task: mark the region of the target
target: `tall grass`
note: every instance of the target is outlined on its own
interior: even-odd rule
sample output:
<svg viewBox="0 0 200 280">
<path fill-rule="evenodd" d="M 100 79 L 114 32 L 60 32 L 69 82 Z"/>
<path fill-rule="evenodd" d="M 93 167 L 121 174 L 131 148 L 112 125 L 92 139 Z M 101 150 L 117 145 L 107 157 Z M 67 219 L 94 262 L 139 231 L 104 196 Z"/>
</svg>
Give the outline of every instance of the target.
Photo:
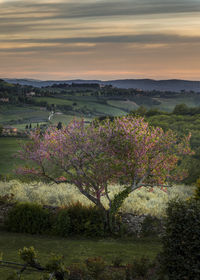
<svg viewBox="0 0 200 280">
<path fill-rule="evenodd" d="M 23 183 L 17 180 L 13 180 L 8 182 L 0 182 L 0 196 L 12 193 L 17 201 L 23 201 L 36 202 L 42 204 L 56 206 L 65 206 L 78 201 L 85 205 L 93 205 L 90 201 L 79 192 L 75 186 L 68 184 L 62 184 L 58 185 L 54 184 L 45 184 L 41 182 Z M 142 188 L 133 192 L 129 196 L 124 202 L 120 210 L 122 212 L 126 212 L 140 214 L 150 214 L 159 217 L 165 215 L 165 211 L 168 201 L 176 197 L 180 199 L 185 200 L 192 196 L 194 191 L 194 187 L 182 185 L 175 185 L 172 187 L 168 188 L 166 192 L 162 191 L 161 189 L 156 187 L 151 191 L 146 188 Z M 117 185 L 110 185 L 110 194 L 112 198 L 116 193 L 123 189 L 123 186 Z M 103 201 L 106 206 L 106 201 L 103 197 Z"/>
</svg>

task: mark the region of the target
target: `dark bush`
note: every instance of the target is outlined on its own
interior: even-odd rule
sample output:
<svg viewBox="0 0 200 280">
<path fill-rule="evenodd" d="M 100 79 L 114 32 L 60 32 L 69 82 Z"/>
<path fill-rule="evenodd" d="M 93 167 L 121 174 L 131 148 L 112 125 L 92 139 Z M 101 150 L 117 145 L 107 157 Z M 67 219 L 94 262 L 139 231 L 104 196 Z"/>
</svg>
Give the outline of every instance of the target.
<svg viewBox="0 0 200 280">
<path fill-rule="evenodd" d="M 147 215 L 144 220 L 142 224 L 142 228 L 141 232 L 142 236 L 153 236 L 161 234 L 163 231 L 163 225 L 162 220 L 156 217 L 155 217 L 148 215 Z"/>
<path fill-rule="evenodd" d="M 100 276 L 106 268 L 106 264 L 102 258 L 100 257 L 94 257 L 92 258 L 88 258 L 85 262 L 90 275 L 95 279 L 99 279 Z"/>
<path fill-rule="evenodd" d="M 141 279 L 149 279 L 148 276 L 150 270 L 152 269 L 153 265 L 149 258 L 145 257 L 141 257 L 140 259 L 134 259 L 131 264 L 127 265 L 126 270 L 126 280 Z"/>
<path fill-rule="evenodd" d="M 194 199 L 197 200 L 199 200 L 200 202 L 200 179 L 198 179 L 196 183 L 196 187 L 194 195 Z"/>
<path fill-rule="evenodd" d="M 8 230 L 16 232 L 29 233 L 33 234 L 40 233 L 47 233 L 51 230 L 50 215 L 49 211 L 45 209 L 42 208 L 42 206 L 36 204 L 28 203 L 21 203 L 17 204 L 9 211 L 5 224 Z"/>
<path fill-rule="evenodd" d="M 55 217 L 54 231 L 58 234 L 62 236 L 74 235 L 95 236 L 103 236 L 104 234 L 104 216 L 102 212 L 98 208 L 94 207 L 86 207 L 79 203 L 76 203 L 60 210 Z"/>
<path fill-rule="evenodd" d="M 70 232 L 71 223 L 70 222 L 70 218 L 67 210 L 65 209 L 61 209 L 61 211 L 60 209 L 56 215 L 55 214 L 53 228 L 53 232 L 55 235 L 59 235 L 65 237 L 69 236 Z"/>
<path fill-rule="evenodd" d="M 169 203 L 167 210 L 166 230 L 163 239 L 163 251 L 161 255 L 161 265 L 163 269 L 164 273 L 166 273 L 169 278 L 174 280 L 187 279 L 195 280 L 200 279 L 200 240 L 199 236 L 200 230 L 200 201 L 191 200 L 186 202 L 177 201 L 173 201 Z"/>
<path fill-rule="evenodd" d="M 71 264 L 68 268 L 70 272 L 69 274 L 69 278 L 67 279 L 72 280 L 93 280 L 89 277 L 88 273 L 89 275 L 87 268 L 85 264 L 81 263 L 74 263 L 76 264 Z"/>
</svg>

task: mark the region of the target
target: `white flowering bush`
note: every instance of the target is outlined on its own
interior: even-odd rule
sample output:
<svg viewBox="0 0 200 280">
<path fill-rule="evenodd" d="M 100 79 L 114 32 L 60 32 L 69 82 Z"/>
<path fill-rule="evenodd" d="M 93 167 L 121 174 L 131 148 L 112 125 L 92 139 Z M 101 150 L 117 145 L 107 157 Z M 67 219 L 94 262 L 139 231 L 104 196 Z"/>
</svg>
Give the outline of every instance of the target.
<svg viewBox="0 0 200 280">
<path fill-rule="evenodd" d="M 57 185 L 58 184 L 45 184 L 41 182 L 23 183 L 16 180 L 11 181 L 7 182 L 0 181 L 0 197 L 9 194 L 14 194 L 15 200 L 23 202 L 36 202 L 40 204 L 50 205 L 55 206 L 66 206 L 73 203 L 78 201 L 85 205 L 92 205 L 92 203 L 84 196 L 79 192 L 75 186 L 65 183 Z M 160 217 L 165 215 L 165 211 L 168 201 L 176 197 L 182 200 L 186 200 L 192 196 L 194 191 L 194 187 L 182 185 L 175 185 L 172 187 L 168 188 L 164 191 L 157 187 L 153 189 L 148 189 L 143 187 L 133 192 L 129 196 L 124 202 L 120 210 L 121 212 L 125 212 L 134 213 L 139 215 L 144 214 L 151 214 L 149 215 Z M 113 197 L 115 193 L 118 193 L 120 189 L 123 189 L 123 186 L 117 185 L 111 185 L 109 189 L 111 197 Z M 104 203 L 106 206 L 106 199 Z"/>
</svg>

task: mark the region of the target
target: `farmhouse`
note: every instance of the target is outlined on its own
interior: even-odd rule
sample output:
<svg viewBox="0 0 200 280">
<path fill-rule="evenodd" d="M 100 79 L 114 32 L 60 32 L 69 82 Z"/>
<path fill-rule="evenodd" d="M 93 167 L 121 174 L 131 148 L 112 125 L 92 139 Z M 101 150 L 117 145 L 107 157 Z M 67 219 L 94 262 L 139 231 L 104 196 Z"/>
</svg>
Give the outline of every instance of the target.
<svg viewBox="0 0 200 280">
<path fill-rule="evenodd" d="M 30 97 L 35 96 L 35 92 L 30 92 L 25 94 L 27 95 L 25 96 Z"/>
<path fill-rule="evenodd" d="M 0 98 L 0 102 L 7 103 L 9 102 L 9 98 Z"/>
<path fill-rule="evenodd" d="M 10 126 L 4 126 L 3 128 L 2 135 L 17 135 L 18 131 L 18 129 L 14 127 Z"/>
</svg>

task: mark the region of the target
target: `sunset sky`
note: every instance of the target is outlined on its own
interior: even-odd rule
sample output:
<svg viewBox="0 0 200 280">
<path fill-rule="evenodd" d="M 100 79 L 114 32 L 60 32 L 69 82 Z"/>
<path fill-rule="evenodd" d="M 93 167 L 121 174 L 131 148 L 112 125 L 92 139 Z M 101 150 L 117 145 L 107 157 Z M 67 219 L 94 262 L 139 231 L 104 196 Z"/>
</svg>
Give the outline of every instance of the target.
<svg viewBox="0 0 200 280">
<path fill-rule="evenodd" d="M 101 79 L 105 80 L 122 78 L 143 78 L 166 79 L 177 78 L 195 80 L 200 80 L 200 0 L 65 0 L 0 0 L 0 78 L 32 78 L 44 80 L 49 79 Z"/>
</svg>

